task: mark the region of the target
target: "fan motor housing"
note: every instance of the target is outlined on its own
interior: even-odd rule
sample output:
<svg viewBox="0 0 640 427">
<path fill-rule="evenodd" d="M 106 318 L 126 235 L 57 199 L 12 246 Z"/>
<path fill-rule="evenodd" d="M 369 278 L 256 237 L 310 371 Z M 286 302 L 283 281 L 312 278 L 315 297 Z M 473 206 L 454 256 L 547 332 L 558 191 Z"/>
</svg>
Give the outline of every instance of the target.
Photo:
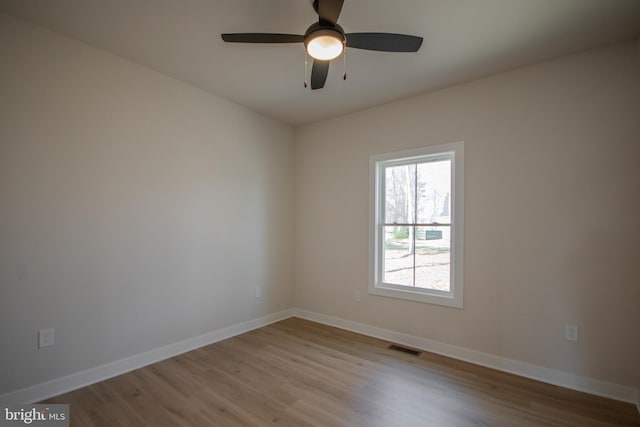
<svg viewBox="0 0 640 427">
<path fill-rule="evenodd" d="M 304 38 L 304 42 L 305 48 L 307 47 L 309 42 L 315 38 L 321 36 L 330 36 L 334 37 L 338 39 L 344 43 L 346 41 L 346 37 L 343 29 L 337 24 L 334 26 L 328 25 L 324 25 L 319 23 L 315 23 L 309 27 L 305 33 Z"/>
</svg>

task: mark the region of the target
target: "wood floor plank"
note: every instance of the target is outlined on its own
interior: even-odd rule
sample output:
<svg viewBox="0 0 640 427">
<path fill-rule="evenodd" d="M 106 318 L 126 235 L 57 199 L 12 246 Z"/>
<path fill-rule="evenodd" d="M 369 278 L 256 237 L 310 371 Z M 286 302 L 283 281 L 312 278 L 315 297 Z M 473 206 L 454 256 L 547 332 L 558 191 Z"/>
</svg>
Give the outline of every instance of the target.
<svg viewBox="0 0 640 427">
<path fill-rule="evenodd" d="M 634 406 L 538 382 L 427 352 L 415 356 L 391 350 L 388 342 L 297 318 L 291 318 L 47 400 L 51 403 L 70 403 L 71 425 L 92 427 L 113 426 L 336 426 L 400 426 L 454 426 L 583 427 L 640 426 L 640 416 Z"/>
</svg>

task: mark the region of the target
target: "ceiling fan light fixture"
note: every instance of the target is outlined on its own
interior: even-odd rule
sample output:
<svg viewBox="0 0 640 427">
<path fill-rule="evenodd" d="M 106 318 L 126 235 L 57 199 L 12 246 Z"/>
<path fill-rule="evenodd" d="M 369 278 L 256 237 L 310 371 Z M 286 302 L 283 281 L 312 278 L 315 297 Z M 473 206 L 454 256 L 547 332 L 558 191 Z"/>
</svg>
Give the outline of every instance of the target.
<svg viewBox="0 0 640 427">
<path fill-rule="evenodd" d="M 331 29 L 321 29 L 313 32 L 309 34 L 305 42 L 305 46 L 308 53 L 312 58 L 323 61 L 330 61 L 340 56 L 344 50 L 344 35 L 339 31 Z"/>
<path fill-rule="evenodd" d="M 310 80 L 312 90 L 324 88 L 331 61 L 342 55 L 344 59 L 345 72 L 342 78 L 346 80 L 346 60 L 345 51 L 346 47 L 373 51 L 392 52 L 417 52 L 423 41 L 422 37 L 403 34 L 372 32 L 354 33 L 346 33 L 337 22 L 345 0 L 313 0 L 313 7 L 319 19 L 308 27 L 304 35 L 277 33 L 226 33 L 221 35 L 224 42 L 245 43 L 303 43 L 305 50 L 305 78 L 304 87 L 307 88 L 307 73 L 308 55 L 313 58 Z"/>
</svg>

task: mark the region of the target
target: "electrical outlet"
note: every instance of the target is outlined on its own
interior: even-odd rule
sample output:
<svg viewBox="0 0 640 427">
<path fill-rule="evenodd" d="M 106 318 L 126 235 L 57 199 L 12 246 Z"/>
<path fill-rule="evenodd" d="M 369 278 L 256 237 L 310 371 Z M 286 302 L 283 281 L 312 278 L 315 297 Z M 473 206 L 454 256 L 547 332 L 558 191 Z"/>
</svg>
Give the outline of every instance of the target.
<svg viewBox="0 0 640 427">
<path fill-rule="evenodd" d="M 361 292 L 360 290 L 356 290 L 354 293 L 354 298 L 355 302 L 360 302 L 361 300 Z"/>
<path fill-rule="evenodd" d="M 565 324 L 565 339 L 569 341 L 576 342 L 578 341 L 578 326 L 576 325 L 569 324 Z"/>
<path fill-rule="evenodd" d="M 261 286 L 260 288 L 259 286 L 255 288 L 255 297 L 257 298 L 261 298 Z"/>
<path fill-rule="evenodd" d="M 54 331 L 53 327 L 48 329 L 44 329 L 39 331 L 38 334 L 38 347 L 41 348 L 51 346 L 55 345 L 54 344 Z"/>
</svg>

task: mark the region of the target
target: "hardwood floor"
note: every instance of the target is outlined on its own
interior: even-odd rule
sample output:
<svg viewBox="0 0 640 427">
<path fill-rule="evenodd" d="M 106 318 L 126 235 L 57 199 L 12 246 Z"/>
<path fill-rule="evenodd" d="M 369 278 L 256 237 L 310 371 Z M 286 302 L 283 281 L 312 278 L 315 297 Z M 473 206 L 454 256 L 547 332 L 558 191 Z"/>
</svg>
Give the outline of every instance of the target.
<svg viewBox="0 0 640 427">
<path fill-rule="evenodd" d="M 292 318 L 274 324 L 48 400 L 49 403 L 70 403 L 72 426 L 365 426 L 619 426 L 640 426 L 640 416 L 634 406 L 549 385 L 425 352 L 416 356 L 388 349 L 390 343 L 296 318 Z"/>
</svg>

